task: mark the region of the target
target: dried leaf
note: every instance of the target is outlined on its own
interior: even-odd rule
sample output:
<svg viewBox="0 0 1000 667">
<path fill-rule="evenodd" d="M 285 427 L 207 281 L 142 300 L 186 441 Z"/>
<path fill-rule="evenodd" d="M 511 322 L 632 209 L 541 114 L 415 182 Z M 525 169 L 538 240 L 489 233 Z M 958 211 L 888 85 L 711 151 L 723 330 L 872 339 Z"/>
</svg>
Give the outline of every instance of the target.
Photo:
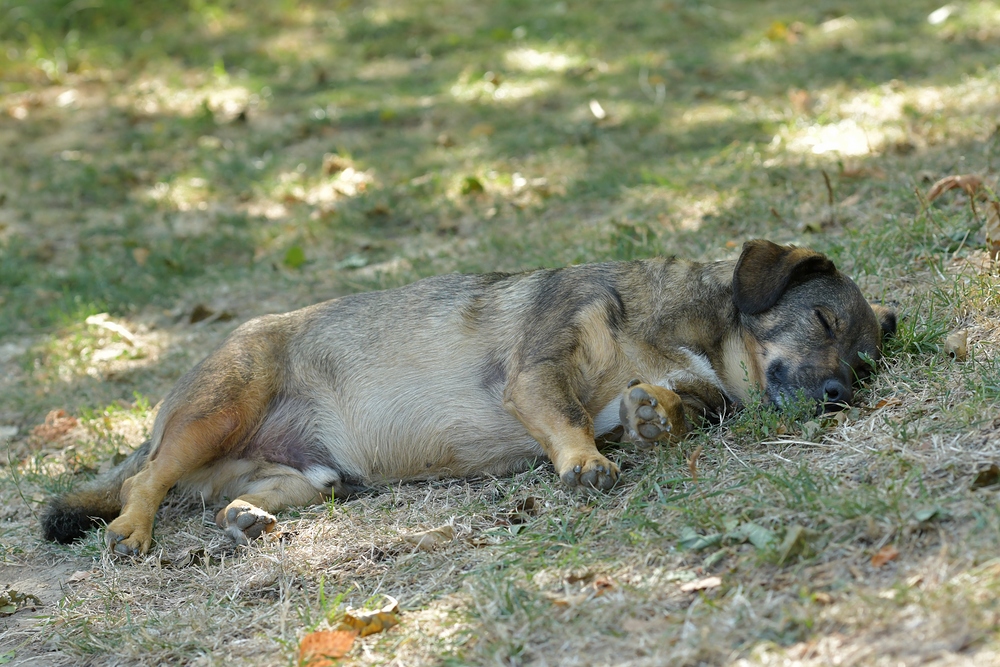
<svg viewBox="0 0 1000 667">
<path fill-rule="evenodd" d="M 691 478 L 696 484 L 698 482 L 697 463 L 703 448 L 700 444 L 691 454 L 688 458 L 688 465 Z"/>
<path fill-rule="evenodd" d="M 1000 202 L 994 199 L 988 202 L 986 211 L 985 232 L 987 249 L 992 259 L 995 260 L 1000 259 Z"/>
<path fill-rule="evenodd" d="M 616 588 L 617 584 L 609 577 L 603 575 L 596 577 L 592 583 L 596 596 L 602 595 Z"/>
<path fill-rule="evenodd" d="M 874 409 L 878 410 L 887 407 L 897 406 L 902 404 L 902 401 L 900 399 L 893 397 L 894 398 L 883 399 L 879 400 L 875 405 Z"/>
<path fill-rule="evenodd" d="M 963 329 L 961 330 L 956 330 L 947 337 L 944 343 L 944 351 L 953 359 L 957 361 L 965 361 L 967 357 L 968 331 Z"/>
<path fill-rule="evenodd" d="M 989 486 L 1000 484 L 1000 467 L 996 464 L 992 464 L 987 468 L 983 469 L 978 472 L 971 486 L 972 489 L 977 489 Z"/>
<path fill-rule="evenodd" d="M 90 578 L 94 574 L 90 571 L 81 571 L 83 570 L 74 572 L 67 580 L 67 583 L 74 583 L 78 582 L 83 581 Z"/>
<path fill-rule="evenodd" d="M 383 608 L 374 611 L 349 609 L 345 614 L 340 630 L 356 630 L 362 637 L 383 631 L 394 626 L 399 623 L 398 616 L 399 611 L 398 602 L 389 595 L 384 595 L 388 602 Z"/>
<path fill-rule="evenodd" d="M 871 563 L 873 567 L 879 568 L 891 561 L 895 559 L 899 556 L 899 551 L 892 545 L 885 545 L 871 558 Z"/>
<path fill-rule="evenodd" d="M 309 633 L 302 638 L 299 649 L 299 666 L 304 667 L 332 667 L 337 659 L 344 657 L 350 651 L 358 634 L 357 630 L 336 630 L 334 631 L 320 631 Z"/>
<path fill-rule="evenodd" d="M 77 426 L 78 422 L 76 418 L 70 415 L 64 409 L 57 409 L 49 412 L 46 416 L 43 424 L 38 425 L 32 429 L 31 435 L 40 440 L 47 442 L 54 442 L 59 440 L 65 436 Z"/>
<path fill-rule="evenodd" d="M 808 543 L 808 536 L 805 528 L 796 524 L 792 524 L 787 530 L 782 544 L 778 547 L 779 563 L 783 563 L 790 557 L 804 551 Z"/>
<path fill-rule="evenodd" d="M 701 535 L 692 528 L 689 527 L 682 530 L 678 544 L 682 549 L 697 551 L 712 546 L 718 545 L 722 540 L 724 536 L 721 532 L 708 535 Z"/>
<path fill-rule="evenodd" d="M 449 523 L 439 527 L 403 536 L 404 541 L 414 546 L 418 549 L 426 551 L 432 550 L 444 544 L 453 540 L 455 534 L 454 527 Z"/>
<path fill-rule="evenodd" d="M 714 576 L 687 583 L 681 586 L 680 589 L 683 592 L 694 592 L 704 590 L 721 586 L 721 578 L 717 576 Z"/>
<path fill-rule="evenodd" d="M 6 616 L 11 615 L 20 610 L 29 606 L 41 606 L 42 602 L 38 597 L 32 594 L 22 593 L 12 589 L 8 589 L 0 592 L 0 616 Z"/>
<path fill-rule="evenodd" d="M 151 253 L 151 252 L 148 248 L 140 247 L 136 247 L 132 249 L 132 255 L 134 260 L 139 267 L 145 266 Z"/>
<path fill-rule="evenodd" d="M 773 532 L 759 525 L 752 522 L 748 522 L 741 525 L 728 536 L 734 539 L 748 541 L 754 546 L 759 549 L 767 549 L 775 540 L 775 536 Z"/>
<path fill-rule="evenodd" d="M 944 177 L 933 184 L 927 194 L 927 198 L 928 202 L 932 202 L 942 194 L 952 189 L 963 189 L 970 197 L 975 196 L 977 191 L 982 185 L 982 178 L 974 174 L 966 174 L 964 175 L 955 175 Z"/>
<path fill-rule="evenodd" d="M 920 523 L 928 522 L 936 517 L 940 518 L 942 516 L 943 512 L 942 508 L 935 506 L 936 507 L 923 508 L 914 512 L 913 516 L 916 521 Z"/>
</svg>

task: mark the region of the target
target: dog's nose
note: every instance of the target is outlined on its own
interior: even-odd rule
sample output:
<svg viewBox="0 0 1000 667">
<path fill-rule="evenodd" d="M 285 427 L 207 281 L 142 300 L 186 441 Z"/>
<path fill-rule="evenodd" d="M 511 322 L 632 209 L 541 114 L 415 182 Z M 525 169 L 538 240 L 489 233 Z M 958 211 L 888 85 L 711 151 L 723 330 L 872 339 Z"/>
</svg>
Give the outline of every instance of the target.
<svg viewBox="0 0 1000 667">
<path fill-rule="evenodd" d="M 827 403 L 849 403 L 852 397 L 850 389 L 837 379 L 830 379 L 825 382 L 823 388 L 824 396 Z"/>
</svg>

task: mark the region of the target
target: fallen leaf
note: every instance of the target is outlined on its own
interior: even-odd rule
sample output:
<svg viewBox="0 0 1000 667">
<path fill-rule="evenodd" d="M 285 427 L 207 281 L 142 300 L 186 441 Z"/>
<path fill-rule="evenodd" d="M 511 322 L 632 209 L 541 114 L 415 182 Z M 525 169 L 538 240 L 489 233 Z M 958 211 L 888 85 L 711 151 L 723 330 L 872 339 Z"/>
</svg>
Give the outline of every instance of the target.
<svg viewBox="0 0 1000 667">
<path fill-rule="evenodd" d="M 1000 259 L 1000 201 L 993 199 L 987 203 L 985 226 L 985 232 L 987 249 L 992 259 L 995 260 Z"/>
<path fill-rule="evenodd" d="M 64 409 L 57 409 L 49 412 L 46 416 L 43 423 L 34 427 L 31 432 L 32 436 L 46 442 L 54 442 L 59 440 L 65 436 L 77 426 L 78 422 L 76 418 L 70 415 Z"/>
<path fill-rule="evenodd" d="M 485 189 L 481 181 L 476 176 L 469 176 L 464 178 L 461 184 L 460 190 L 462 195 L 479 194 L 484 193 Z"/>
<path fill-rule="evenodd" d="M 403 536 L 404 541 L 412 545 L 418 549 L 426 551 L 432 550 L 444 544 L 453 540 L 455 533 L 453 525 L 448 524 L 439 527 Z"/>
<path fill-rule="evenodd" d="M 979 471 L 973 481 L 971 487 L 973 489 L 977 489 L 989 486 L 1000 484 L 1000 467 L 996 464 L 991 464 L 990 466 Z"/>
<path fill-rule="evenodd" d="M 783 563 L 790 557 L 798 554 L 804 551 L 808 544 L 808 535 L 805 528 L 797 524 L 793 524 L 787 529 L 784 540 L 778 548 L 779 564 Z"/>
<path fill-rule="evenodd" d="M 566 576 L 565 581 L 571 584 L 590 581 L 594 578 L 594 574 L 587 570 L 580 572 L 573 572 Z"/>
<path fill-rule="evenodd" d="M 193 324 L 205 320 L 214 315 L 214 311 L 203 304 L 198 303 L 193 307 L 188 319 L 190 324 Z"/>
<path fill-rule="evenodd" d="M 895 559 L 899 556 L 899 551 L 892 545 L 885 545 L 871 558 L 871 563 L 873 567 L 879 568 L 891 561 Z"/>
<path fill-rule="evenodd" d="M 933 184 L 927 194 L 927 198 L 928 202 L 932 202 L 945 192 L 954 189 L 963 189 L 970 197 L 975 196 L 977 191 L 982 185 L 982 178 L 974 174 L 966 174 L 964 175 L 953 175 L 942 178 Z"/>
<path fill-rule="evenodd" d="M 968 331 L 963 329 L 961 330 L 956 330 L 947 337 L 944 343 L 944 351 L 953 359 L 957 361 L 965 361 L 967 357 Z"/>
<path fill-rule="evenodd" d="M 592 585 L 596 595 L 599 596 L 611 591 L 618 586 L 616 584 L 610 577 L 604 576 L 599 576 L 593 580 Z"/>
<path fill-rule="evenodd" d="M 41 606 L 42 602 L 38 597 L 32 594 L 24 593 L 11 589 L 0 592 L 0 616 L 7 616 L 13 614 L 21 609 L 31 606 Z"/>
<path fill-rule="evenodd" d="M 382 609 L 372 611 L 364 610 L 347 610 L 339 630 L 356 630 L 362 637 L 383 631 L 394 626 L 399 623 L 398 616 L 399 611 L 398 602 L 389 595 L 385 595 L 388 601 Z"/>
<path fill-rule="evenodd" d="M 897 406 L 902 404 L 902 401 L 900 399 L 893 397 L 894 398 L 883 399 L 879 400 L 873 408 L 877 410 L 887 407 Z"/>
<path fill-rule="evenodd" d="M 936 517 L 940 518 L 944 511 L 939 507 L 935 507 L 925 508 L 915 511 L 913 515 L 914 518 L 917 522 L 922 523 L 928 522 Z"/>
<path fill-rule="evenodd" d="M 683 528 L 677 545 L 684 549 L 696 551 L 721 543 L 724 536 L 722 533 L 715 533 L 707 535 L 702 535 L 696 532 L 692 527 Z"/>
<path fill-rule="evenodd" d="M 356 630 L 336 630 L 334 631 L 320 631 L 309 633 L 302 638 L 299 648 L 299 666 L 304 667 L 332 667 L 337 659 L 344 657 L 350 651 L 358 634 Z"/>
<path fill-rule="evenodd" d="M 696 484 L 698 482 L 697 463 L 703 448 L 700 444 L 691 454 L 688 458 L 688 465 L 691 478 Z"/>
<path fill-rule="evenodd" d="M 530 518 L 538 514 L 541 505 L 541 501 L 538 497 L 529 496 L 518 503 L 513 510 L 507 514 L 508 521 L 513 524 L 524 523 Z"/>
<path fill-rule="evenodd" d="M 74 583 L 78 582 L 83 581 L 90 578 L 94 574 L 90 571 L 76 571 L 67 579 L 67 583 Z"/>
<path fill-rule="evenodd" d="M 748 522 L 741 525 L 726 536 L 732 539 L 749 541 L 754 546 L 759 549 L 766 549 L 776 540 L 773 532 L 759 525 L 752 522 Z"/>
<path fill-rule="evenodd" d="M 297 269 L 306 263 L 306 257 L 302 246 L 295 245 L 288 248 L 283 259 L 283 263 L 290 268 Z"/>
<path fill-rule="evenodd" d="M 690 582 L 682 585 L 679 589 L 683 592 L 694 592 L 704 590 L 721 586 L 721 578 L 717 576 L 712 576 L 699 580 Z"/>
<path fill-rule="evenodd" d="M 354 166 L 350 159 L 338 154 L 328 153 L 323 156 L 322 170 L 325 175 L 332 175 L 343 171 Z"/>
</svg>

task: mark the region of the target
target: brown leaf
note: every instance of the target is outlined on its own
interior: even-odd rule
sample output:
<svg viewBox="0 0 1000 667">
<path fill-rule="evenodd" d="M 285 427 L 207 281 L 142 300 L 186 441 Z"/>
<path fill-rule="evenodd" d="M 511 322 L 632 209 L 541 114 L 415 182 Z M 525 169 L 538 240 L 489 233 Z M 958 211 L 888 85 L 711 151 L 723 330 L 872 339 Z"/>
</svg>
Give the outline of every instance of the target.
<svg viewBox="0 0 1000 667">
<path fill-rule="evenodd" d="M 599 596 L 611 591 L 617 587 L 617 584 L 609 577 L 601 575 L 595 578 L 592 584 L 595 591 L 595 595 Z"/>
<path fill-rule="evenodd" d="M 82 570 L 74 572 L 67 580 L 67 583 L 74 583 L 86 580 L 90 578 L 94 574 L 90 571 L 84 571 Z"/>
<path fill-rule="evenodd" d="M 362 637 L 380 632 L 399 624 L 398 615 L 399 611 L 398 602 L 389 595 L 385 595 L 388 601 L 384 607 L 376 611 L 360 610 L 348 610 L 345 614 L 343 622 L 338 630 L 356 630 Z"/>
<path fill-rule="evenodd" d="M 334 631 L 320 631 L 309 633 L 302 638 L 299 649 L 299 666 L 304 667 L 332 667 L 337 659 L 344 657 L 351 649 L 358 634 L 357 630 L 336 630 Z"/>
<path fill-rule="evenodd" d="M 871 558 L 871 563 L 873 567 L 879 568 L 891 561 L 895 559 L 899 556 L 899 551 L 892 545 L 885 545 Z"/>
<path fill-rule="evenodd" d="M 429 551 L 453 540 L 455 533 L 454 528 L 450 523 L 445 525 L 425 531 L 404 535 L 403 540 L 420 550 Z"/>
<path fill-rule="evenodd" d="M 683 592 L 694 592 L 704 590 L 721 586 L 721 578 L 717 576 L 712 576 L 684 584 L 679 588 Z"/>
<path fill-rule="evenodd" d="M 900 405 L 903 403 L 900 399 L 893 397 L 894 398 L 883 399 L 879 400 L 875 405 L 874 409 L 878 410 L 886 407 L 890 407 Z"/>
<path fill-rule="evenodd" d="M 149 257 L 151 252 L 148 248 L 140 247 L 136 247 L 132 249 L 132 256 L 137 265 L 141 267 L 145 266 Z"/>
<path fill-rule="evenodd" d="M 65 436 L 77 426 L 78 422 L 76 418 L 70 415 L 64 409 L 57 409 L 49 412 L 46 416 L 43 424 L 35 426 L 32 430 L 31 435 L 43 441 L 50 442 L 54 442 L 59 440 Z"/>
<path fill-rule="evenodd" d="M 1000 202 L 994 199 L 988 202 L 987 207 L 985 226 L 986 243 L 988 252 L 993 260 L 1000 259 Z"/>
<path fill-rule="evenodd" d="M 688 458 L 688 463 L 689 471 L 692 479 L 696 484 L 698 481 L 697 462 L 702 450 L 702 446 L 700 444 Z"/>
<path fill-rule="evenodd" d="M 982 178 L 974 174 L 966 174 L 964 175 L 955 175 L 944 177 L 933 184 L 927 194 L 927 198 L 928 202 L 932 202 L 942 194 L 947 191 L 953 189 L 962 189 L 971 197 L 975 195 L 977 191 L 982 185 Z"/>
<path fill-rule="evenodd" d="M 953 359 L 957 361 L 965 361 L 967 357 L 968 331 L 963 329 L 961 330 L 956 330 L 947 337 L 944 343 L 944 351 Z"/>
</svg>

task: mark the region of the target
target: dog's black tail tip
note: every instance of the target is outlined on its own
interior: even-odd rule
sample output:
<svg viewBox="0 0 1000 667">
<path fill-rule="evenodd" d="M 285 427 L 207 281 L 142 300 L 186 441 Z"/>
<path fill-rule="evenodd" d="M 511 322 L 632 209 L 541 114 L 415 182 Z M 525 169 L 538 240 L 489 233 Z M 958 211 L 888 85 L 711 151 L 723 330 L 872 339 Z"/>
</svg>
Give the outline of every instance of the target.
<svg viewBox="0 0 1000 667">
<path fill-rule="evenodd" d="M 98 525 L 99 517 L 93 516 L 93 512 L 79 506 L 72 505 L 63 498 L 56 498 L 50 502 L 41 521 L 43 536 L 47 540 L 63 544 L 67 544 L 82 538 L 87 531 Z"/>
</svg>

